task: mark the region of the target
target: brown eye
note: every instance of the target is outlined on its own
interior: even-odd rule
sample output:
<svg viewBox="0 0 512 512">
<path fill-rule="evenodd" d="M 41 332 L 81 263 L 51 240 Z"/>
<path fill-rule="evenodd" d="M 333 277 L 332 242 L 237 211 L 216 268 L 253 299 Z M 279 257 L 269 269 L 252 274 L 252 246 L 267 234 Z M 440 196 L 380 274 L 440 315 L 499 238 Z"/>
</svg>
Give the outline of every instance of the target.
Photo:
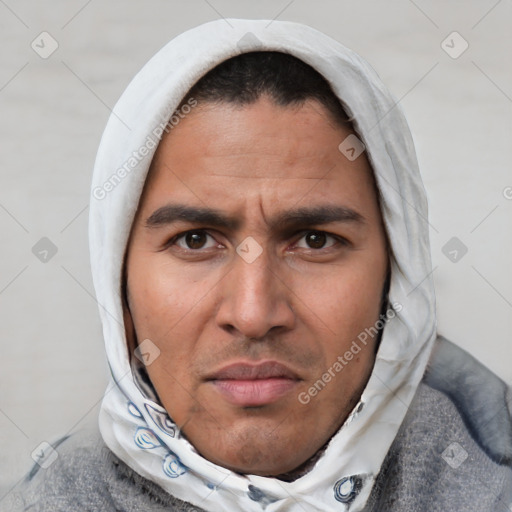
<svg viewBox="0 0 512 512">
<path fill-rule="evenodd" d="M 323 248 L 326 242 L 327 238 L 326 234 L 321 232 L 310 232 L 305 235 L 305 240 L 307 244 L 310 248 L 317 249 Z"/>
<path fill-rule="evenodd" d="M 321 231 L 305 231 L 302 235 L 298 242 L 296 243 L 295 247 L 300 249 L 313 250 L 330 249 L 339 246 L 343 246 L 347 244 L 340 237 Z"/>
<path fill-rule="evenodd" d="M 188 232 L 185 236 L 185 241 L 187 248 L 194 249 L 202 249 L 205 244 L 207 240 L 207 234 L 203 232 L 195 231 L 197 232 Z"/>
<path fill-rule="evenodd" d="M 226 249 L 223 245 L 218 243 L 214 236 L 204 230 L 197 229 L 183 232 L 173 238 L 167 243 L 166 248 L 172 250 L 177 249 L 182 256 L 186 255 L 190 256 L 202 254 L 211 254 L 216 250 Z"/>
<path fill-rule="evenodd" d="M 173 244 L 175 244 L 182 249 L 189 250 L 194 250 L 207 249 L 211 248 L 215 245 L 215 241 L 211 235 L 204 231 L 194 230 L 196 231 L 190 231 L 183 233 L 175 238 Z"/>
</svg>

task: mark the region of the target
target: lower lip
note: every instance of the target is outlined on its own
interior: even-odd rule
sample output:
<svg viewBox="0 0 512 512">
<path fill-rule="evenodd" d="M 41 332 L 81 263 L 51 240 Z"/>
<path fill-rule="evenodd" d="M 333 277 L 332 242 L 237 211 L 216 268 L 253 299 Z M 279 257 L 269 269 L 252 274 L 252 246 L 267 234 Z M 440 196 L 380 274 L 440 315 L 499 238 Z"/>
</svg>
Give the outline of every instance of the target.
<svg viewBox="0 0 512 512">
<path fill-rule="evenodd" d="M 227 401 L 234 405 L 243 407 L 260 406 L 275 402 L 288 393 L 296 386 L 297 381 L 287 378 L 270 378 L 266 379 L 240 380 L 233 380 L 229 379 L 212 381 L 215 386 L 223 395 Z"/>
</svg>

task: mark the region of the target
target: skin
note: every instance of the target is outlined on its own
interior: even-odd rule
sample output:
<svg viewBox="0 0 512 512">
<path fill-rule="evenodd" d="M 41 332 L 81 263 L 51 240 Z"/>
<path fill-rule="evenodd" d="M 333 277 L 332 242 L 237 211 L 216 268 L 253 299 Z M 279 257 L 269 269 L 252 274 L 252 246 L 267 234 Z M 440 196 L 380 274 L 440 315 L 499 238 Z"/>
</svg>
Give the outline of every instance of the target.
<svg viewBox="0 0 512 512">
<path fill-rule="evenodd" d="M 164 407 L 203 458 L 240 473 L 277 476 L 303 469 L 338 430 L 359 399 L 374 365 L 376 340 L 372 340 L 306 405 L 298 400 L 350 346 L 361 331 L 378 321 L 388 264 L 386 242 L 372 172 L 365 154 L 350 162 L 337 147 L 351 132 L 333 123 L 323 105 L 311 99 L 299 107 L 279 107 L 266 97 L 242 108 L 229 104 L 200 104 L 164 137 L 155 155 L 134 222 L 126 256 L 127 298 L 126 324 L 129 343 L 150 339 L 162 353 L 146 369 Z M 254 407 L 233 406 L 206 377 L 231 362 L 256 362 L 269 360 L 280 361 L 297 374 L 292 390 L 274 402 Z M 220 227 L 204 222 L 180 221 L 147 227 L 147 220 L 156 210 L 170 203 L 216 210 L 240 223 L 236 226 Z M 339 205 L 357 212 L 363 220 L 319 221 L 304 220 L 299 226 L 271 222 L 279 215 L 294 209 Z M 235 249 L 250 235 L 264 251 L 250 264 L 240 256 Z M 183 233 L 197 231 L 187 239 Z"/>
</svg>

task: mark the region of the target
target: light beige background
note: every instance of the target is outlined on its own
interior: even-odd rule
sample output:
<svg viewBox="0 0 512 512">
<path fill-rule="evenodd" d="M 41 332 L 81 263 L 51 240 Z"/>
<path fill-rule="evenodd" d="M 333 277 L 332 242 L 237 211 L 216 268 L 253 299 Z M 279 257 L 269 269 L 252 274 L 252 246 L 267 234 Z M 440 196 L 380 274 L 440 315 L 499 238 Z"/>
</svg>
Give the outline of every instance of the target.
<svg viewBox="0 0 512 512">
<path fill-rule="evenodd" d="M 39 445 L 95 421 L 107 378 L 101 331 L 89 268 L 87 230 L 89 188 L 95 152 L 110 111 L 130 79 L 153 54 L 174 36 L 195 25 L 221 17 L 273 18 L 308 23 L 362 54 L 373 66 L 404 108 L 411 126 L 430 203 L 432 253 L 438 301 L 439 331 L 471 352 L 509 383 L 512 379 L 511 357 L 512 305 L 512 69 L 510 65 L 512 2 L 491 0 L 446 2 L 442 0 L 333 1 L 136 0 L 47 0 L 0 0 L 0 40 L 2 47 L 0 73 L 0 226 L 1 232 L 0 317 L 0 481 L 1 497 L 15 484 L 31 464 L 30 453 Z M 44 60 L 30 46 L 43 30 L 51 34 L 60 47 Z M 440 45 L 455 30 L 470 46 L 458 59 L 451 58 Z M 35 258 L 31 247 L 46 236 L 59 248 L 57 254 L 45 264 Z M 442 248 L 454 235 L 468 247 L 468 253 L 455 264 L 442 253 Z"/>
</svg>

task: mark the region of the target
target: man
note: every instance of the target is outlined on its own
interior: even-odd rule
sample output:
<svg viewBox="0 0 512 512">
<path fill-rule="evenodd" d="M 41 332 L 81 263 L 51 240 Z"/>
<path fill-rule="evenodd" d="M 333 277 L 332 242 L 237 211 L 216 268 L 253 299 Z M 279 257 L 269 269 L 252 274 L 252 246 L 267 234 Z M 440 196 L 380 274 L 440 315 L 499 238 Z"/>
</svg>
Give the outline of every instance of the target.
<svg viewBox="0 0 512 512">
<path fill-rule="evenodd" d="M 231 19 L 234 29 L 221 19 L 186 32 L 164 47 L 133 80 L 114 109 L 100 146 L 93 181 L 90 224 L 91 259 L 113 384 L 105 396 L 100 417 L 101 438 L 73 436 L 56 446 L 61 456 L 48 469 L 31 471 L 23 499 L 26 510 L 387 511 L 507 511 L 512 503 L 512 438 L 509 391 L 501 381 L 464 352 L 437 335 L 428 238 L 427 206 L 408 127 L 400 110 L 371 68 L 352 52 L 314 29 L 294 23 Z"/>
</svg>

